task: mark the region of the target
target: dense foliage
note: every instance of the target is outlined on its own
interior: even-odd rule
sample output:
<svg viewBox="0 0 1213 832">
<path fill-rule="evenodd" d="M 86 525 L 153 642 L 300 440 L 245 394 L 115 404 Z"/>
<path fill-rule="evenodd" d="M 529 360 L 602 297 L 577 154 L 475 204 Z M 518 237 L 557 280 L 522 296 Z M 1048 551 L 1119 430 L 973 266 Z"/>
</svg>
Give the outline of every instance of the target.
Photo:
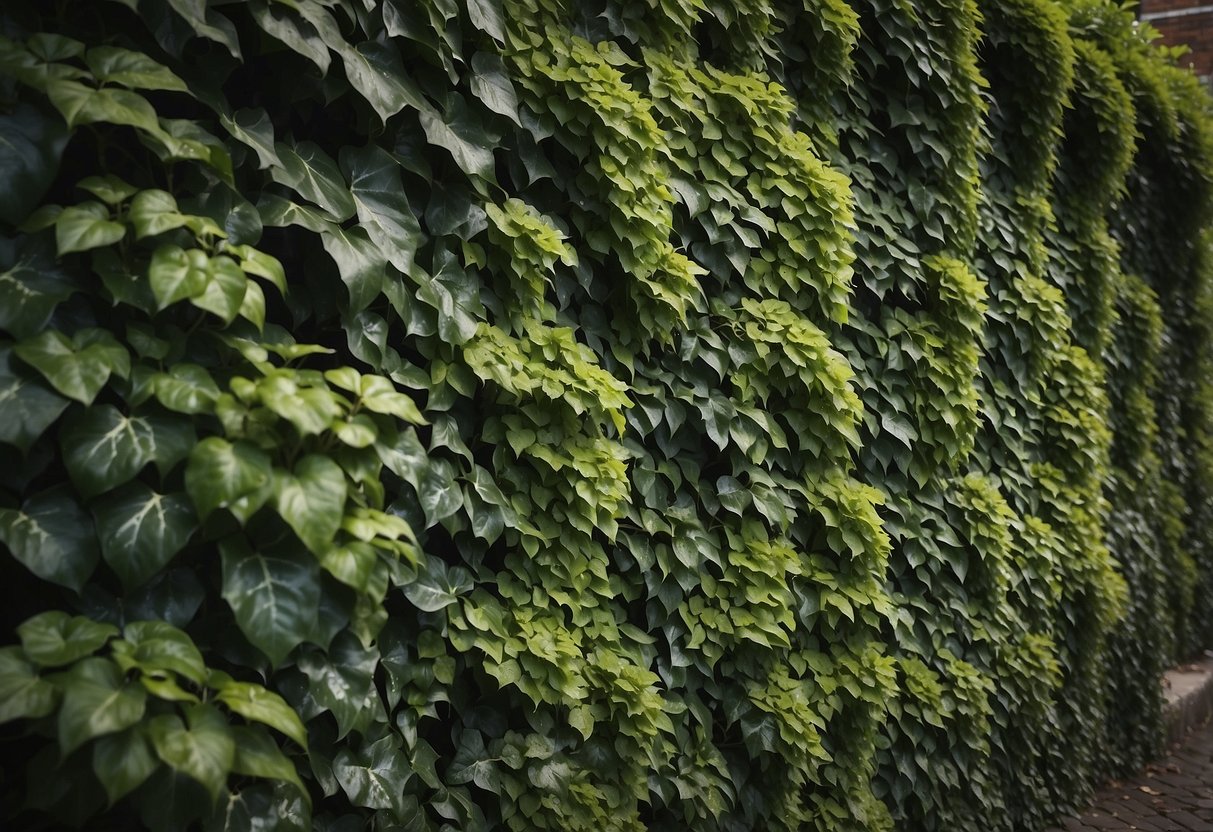
<svg viewBox="0 0 1213 832">
<path fill-rule="evenodd" d="M 1108 775 L 1137 766 L 1160 741 L 1161 669 L 1210 642 L 1213 617 L 1213 110 L 1200 84 L 1123 9 L 1105 0 L 465 0 L 62 0 L 6 3 L 0 13 L 0 580 L 5 645 L 0 651 L 0 809 L 15 828 L 274 830 L 1036 830 Z"/>
</svg>

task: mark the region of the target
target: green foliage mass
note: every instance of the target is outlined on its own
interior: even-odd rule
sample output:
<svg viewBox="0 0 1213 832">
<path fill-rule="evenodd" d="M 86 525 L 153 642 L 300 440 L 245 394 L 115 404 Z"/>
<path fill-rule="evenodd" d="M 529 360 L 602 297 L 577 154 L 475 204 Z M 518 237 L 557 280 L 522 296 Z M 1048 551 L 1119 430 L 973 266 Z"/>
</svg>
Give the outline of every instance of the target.
<svg viewBox="0 0 1213 832">
<path fill-rule="evenodd" d="M 265 830 L 820 830 L 1036 831 L 1107 777 L 1137 767 L 1161 741 L 1161 670 L 1213 641 L 1213 106 L 1193 75 L 1110 0 L 247 0 L 61 0 L 5 3 L 0 18 L 0 415 L 0 733 L 4 822 L 22 828 Z"/>
</svg>

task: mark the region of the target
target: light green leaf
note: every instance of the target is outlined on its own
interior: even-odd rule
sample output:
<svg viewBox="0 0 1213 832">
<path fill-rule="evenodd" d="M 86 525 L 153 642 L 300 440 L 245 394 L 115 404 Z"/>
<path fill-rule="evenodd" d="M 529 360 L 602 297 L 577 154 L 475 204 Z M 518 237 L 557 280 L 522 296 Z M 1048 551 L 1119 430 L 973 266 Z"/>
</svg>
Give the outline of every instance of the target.
<svg viewBox="0 0 1213 832">
<path fill-rule="evenodd" d="M 83 616 L 73 616 L 61 611 L 46 611 L 24 621 L 17 629 L 26 657 L 44 667 L 55 667 L 74 662 L 97 651 L 111 638 L 119 633 L 113 625 L 95 622 Z"/>
<path fill-rule="evenodd" d="M 279 552 L 251 551 L 243 540 L 230 539 L 221 544 L 223 575 L 223 596 L 233 610 L 239 627 L 249 641 L 268 656 L 273 664 L 279 665 L 292 650 L 306 638 L 313 628 L 318 614 L 320 595 L 319 568 L 313 556 L 288 550 Z"/>
<path fill-rule="evenodd" d="M 21 648 L 13 647 L 0 648 L 0 725 L 16 719 L 28 719 L 42 717 L 52 713 L 59 698 L 59 691 L 55 686 L 38 675 L 33 666 L 22 655 Z"/>
<path fill-rule="evenodd" d="M 361 149 L 343 148 L 340 155 L 341 167 L 350 180 L 352 193 L 361 225 L 393 266 L 405 275 L 411 272 L 415 253 L 424 240 L 417 218 L 404 191 L 401 181 L 399 164 L 391 154 L 373 144 Z"/>
<path fill-rule="evenodd" d="M 243 271 L 234 260 L 224 255 L 209 258 L 206 268 L 206 282 L 202 293 L 190 296 L 190 302 L 195 306 L 219 316 L 225 323 L 231 323 L 242 309 L 247 287 L 249 282 Z"/>
<path fill-rule="evenodd" d="M 85 61 L 96 78 L 103 82 L 122 85 L 132 89 L 161 90 L 189 92 L 185 82 L 169 69 L 143 53 L 111 46 L 98 46 L 88 50 Z"/>
<path fill-rule="evenodd" d="M 146 672 L 171 671 L 201 686 L 207 679 L 207 670 L 201 653 L 187 634 L 181 630 L 163 621 L 137 621 L 125 625 L 123 632 L 123 639 L 114 645 L 114 652 L 120 664 L 132 665 Z"/>
<path fill-rule="evenodd" d="M 140 684 L 124 681 L 122 672 L 114 662 L 99 658 L 84 658 L 56 679 L 64 694 L 58 717 L 59 744 L 62 755 L 66 756 L 88 740 L 123 730 L 139 722 L 145 711 L 146 693 Z"/>
<path fill-rule="evenodd" d="M 12 359 L 13 352 L 10 346 L 0 346 L 0 413 L 5 414 L 0 420 L 0 441 L 27 450 L 59 416 L 68 405 L 68 401 L 47 389 L 41 383 L 22 376 L 14 369 Z"/>
<path fill-rule="evenodd" d="M 319 555 L 332 546 L 344 512 L 347 490 L 345 475 L 340 466 L 329 458 L 313 454 L 304 457 L 296 466 L 294 472 L 275 471 L 275 504 L 278 512 L 311 551 Z"/>
<path fill-rule="evenodd" d="M 71 127 L 94 123 L 106 123 L 135 127 L 152 134 L 162 133 L 154 108 L 142 96 L 131 91 L 113 88 L 95 89 L 74 80 L 52 80 L 47 85 L 47 95 Z"/>
<path fill-rule="evenodd" d="M 113 206 L 118 205 L 136 193 L 138 189 L 116 176 L 111 174 L 91 176 L 77 183 L 77 187 L 89 192 L 108 205 Z"/>
<path fill-rule="evenodd" d="M 70 253 L 87 250 L 116 243 L 124 237 L 126 230 L 122 224 L 111 220 L 109 209 L 100 202 L 90 202 L 66 208 L 58 215 L 55 224 L 57 250 L 60 256 Z"/>
<path fill-rule="evenodd" d="M 154 753 L 143 726 L 135 726 L 122 732 L 102 737 L 93 746 L 93 771 L 102 784 L 111 805 L 144 783 L 159 766 L 159 761 Z"/>
<path fill-rule="evenodd" d="M 270 169 L 273 180 L 292 188 L 302 197 L 325 209 L 337 221 L 343 221 L 354 215 L 356 210 L 353 198 L 335 162 L 316 143 L 304 142 L 293 148 L 279 142 L 274 146 L 283 165 Z"/>
<path fill-rule="evenodd" d="M 215 698 L 234 712 L 246 718 L 272 727 L 289 737 L 303 748 L 307 748 L 307 733 L 297 713 L 278 695 L 257 684 L 235 681 L 226 681 L 219 685 Z"/>
<path fill-rule="evenodd" d="M 190 415 L 213 412 L 220 390 L 208 371 L 199 365 L 187 363 L 175 363 L 170 366 L 167 372 L 157 374 L 152 380 L 152 390 L 158 401 L 167 409 Z"/>
<path fill-rule="evenodd" d="M 141 239 L 185 226 L 189 219 L 180 212 L 175 198 L 169 192 L 154 189 L 141 191 L 132 200 L 128 215 L 128 219 L 134 227 L 137 239 Z"/>
<path fill-rule="evenodd" d="M 200 783 L 210 792 L 212 799 L 216 800 L 223 791 L 235 758 L 235 741 L 230 727 L 217 709 L 208 705 L 195 705 L 184 708 L 188 727 L 176 715 L 157 716 L 148 723 L 148 732 L 157 754 L 163 762 Z"/>
<path fill-rule="evenodd" d="M 166 245 L 158 248 L 152 257 L 148 273 L 149 281 L 160 310 L 178 301 L 198 296 L 207 289 L 210 276 L 208 270 L 210 259 L 203 251 L 196 249 L 186 251 L 175 245 Z"/>
<path fill-rule="evenodd" d="M 70 495 L 67 486 L 60 486 L 33 496 L 25 502 L 21 510 L 0 508 L 0 539 L 8 548 L 14 557 L 36 575 L 79 592 L 95 568 L 99 558 L 91 520 Z"/>
<path fill-rule="evenodd" d="M 261 488 L 272 480 L 272 467 L 268 456 L 253 445 L 240 441 L 233 444 L 219 437 L 208 437 L 200 442 L 191 453 L 185 475 L 185 485 L 200 518 L 204 519 L 217 508 L 229 506 L 232 502 Z"/>
<path fill-rule="evenodd" d="M 61 393 L 86 405 L 91 403 L 113 372 L 125 378 L 130 373 L 130 359 L 126 349 L 104 330 L 80 330 L 73 339 L 56 330 L 47 330 L 16 345 L 14 351 L 20 359 L 35 368 Z"/>
<path fill-rule="evenodd" d="M 198 525 L 190 502 L 181 494 L 161 495 L 141 483 L 135 482 L 99 501 L 93 508 L 103 557 L 128 588 L 139 587 L 163 568 L 186 544 Z"/>
</svg>

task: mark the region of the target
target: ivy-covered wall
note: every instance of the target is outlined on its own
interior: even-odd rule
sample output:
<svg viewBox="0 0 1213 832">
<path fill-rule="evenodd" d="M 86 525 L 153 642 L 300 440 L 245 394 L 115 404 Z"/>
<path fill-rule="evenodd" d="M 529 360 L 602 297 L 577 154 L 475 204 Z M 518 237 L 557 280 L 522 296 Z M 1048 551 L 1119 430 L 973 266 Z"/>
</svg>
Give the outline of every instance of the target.
<svg viewBox="0 0 1213 832">
<path fill-rule="evenodd" d="M 0 811 L 15 828 L 270 830 L 820 830 L 1037 831 L 1107 777 L 1141 765 L 1161 741 L 1161 671 L 1213 641 L 1213 105 L 1196 80 L 1111 0 L 55 0 L 0 9 L 0 639 Z"/>
</svg>

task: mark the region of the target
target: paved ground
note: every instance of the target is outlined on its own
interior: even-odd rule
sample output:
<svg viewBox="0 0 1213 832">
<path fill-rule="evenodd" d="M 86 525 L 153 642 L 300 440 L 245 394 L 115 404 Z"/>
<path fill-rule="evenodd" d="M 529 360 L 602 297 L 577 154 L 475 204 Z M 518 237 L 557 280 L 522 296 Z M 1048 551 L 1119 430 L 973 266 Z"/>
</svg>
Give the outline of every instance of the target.
<svg viewBox="0 0 1213 832">
<path fill-rule="evenodd" d="M 1189 734 L 1184 743 L 1168 756 L 1150 765 L 1135 779 L 1111 784 L 1097 795 L 1092 806 L 1081 817 L 1065 819 L 1063 825 L 1048 832 L 1106 832 L 1110 830 L 1144 830 L 1148 832 L 1213 832 L 1213 722 Z"/>
</svg>

